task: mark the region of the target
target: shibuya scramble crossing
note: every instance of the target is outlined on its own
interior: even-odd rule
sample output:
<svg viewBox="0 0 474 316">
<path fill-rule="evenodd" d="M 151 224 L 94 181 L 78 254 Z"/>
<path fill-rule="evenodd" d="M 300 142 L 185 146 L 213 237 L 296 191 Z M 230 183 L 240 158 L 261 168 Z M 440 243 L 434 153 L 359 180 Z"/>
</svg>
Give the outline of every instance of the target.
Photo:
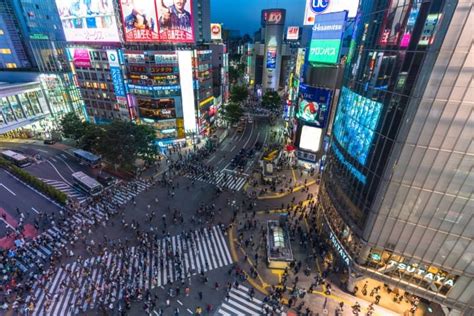
<svg viewBox="0 0 474 316">
<path fill-rule="evenodd" d="M 281 0 L 277 1 L 223 0 L 0 0 L 0 316 L 127 315 L 313 316 L 320 315 L 351 316 L 474 316 L 473 129 L 471 0 Z"/>
</svg>

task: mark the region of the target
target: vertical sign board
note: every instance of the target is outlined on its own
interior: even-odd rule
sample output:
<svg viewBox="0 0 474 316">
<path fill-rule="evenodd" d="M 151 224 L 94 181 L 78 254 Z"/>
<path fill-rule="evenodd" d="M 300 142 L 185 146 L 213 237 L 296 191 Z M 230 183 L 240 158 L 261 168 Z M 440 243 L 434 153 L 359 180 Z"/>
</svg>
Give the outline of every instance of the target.
<svg viewBox="0 0 474 316">
<path fill-rule="evenodd" d="M 310 49 L 308 57 L 308 62 L 328 64 L 337 64 L 339 60 L 340 50 L 345 24 L 347 17 L 347 11 L 341 11 L 343 12 L 338 12 L 319 15 L 317 16 L 312 32 L 312 38 L 310 44 Z"/>
<path fill-rule="evenodd" d="M 114 90 L 116 97 L 120 97 L 124 98 L 126 97 L 126 93 L 121 70 L 120 66 L 118 54 L 116 50 L 107 50 L 107 54 L 112 80 L 114 86 Z"/>
<path fill-rule="evenodd" d="M 277 48 L 272 46 L 273 47 L 267 47 L 267 55 L 266 68 L 269 69 L 275 69 L 276 67 L 276 62 Z"/>
</svg>

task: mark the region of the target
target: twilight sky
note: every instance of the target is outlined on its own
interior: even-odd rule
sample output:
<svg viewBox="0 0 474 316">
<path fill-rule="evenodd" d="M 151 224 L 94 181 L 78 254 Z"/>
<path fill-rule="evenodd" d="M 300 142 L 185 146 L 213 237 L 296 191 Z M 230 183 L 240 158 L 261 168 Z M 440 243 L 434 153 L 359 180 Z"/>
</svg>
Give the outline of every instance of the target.
<svg viewBox="0 0 474 316">
<path fill-rule="evenodd" d="M 260 26 L 261 9 L 278 8 L 282 8 L 286 9 L 286 26 L 291 25 L 302 26 L 304 17 L 304 9 L 306 0 L 211 0 L 211 23 L 224 23 L 223 28 L 228 29 L 237 29 L 241 31 L 241 35 L 248 33 L 252 38 L 254 33 Z"/>
</svg>

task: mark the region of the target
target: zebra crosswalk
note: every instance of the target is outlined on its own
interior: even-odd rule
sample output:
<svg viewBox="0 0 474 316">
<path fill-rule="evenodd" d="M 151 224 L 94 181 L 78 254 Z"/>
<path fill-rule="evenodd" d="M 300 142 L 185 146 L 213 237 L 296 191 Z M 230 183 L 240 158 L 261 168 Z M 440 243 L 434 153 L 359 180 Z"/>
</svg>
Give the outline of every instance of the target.
<svg viewBox="0 0 474 316">
<path fill-rule="evenodd" d="M 70 185 L 62 181 L 40 178 L 40 180 L 47 184 L 48 184 L 61 191 L 67 195 L 69 197 L 78 200 L 80 204 L 81 203 L 85 201 L 88 197 L 86 195 Z"/>
<path fill-rule="evenodd" d="M 221 225 L 212 227 L 184 233 L 156 240 L 150 245 L 133 247 L 119 251 L 107 251 L 101 256 L 93 257 L 80 262 L 76 261 L 61 267 L 47 281 L 39 280 L 34 286 L 34 294 L 29 299 L 34 303 L 35 309 L 32 316 L 49 315 L 72 315 L 92 309 L 102 305 L 112 309 L 116 308 L 119 300 L 127 294 L 132 288 L 139 288 L 144 291 L 163 286 L 170 283 L 190 277 L 199 273 L 217 269 L 232 264 L 232 260 Z"/>
<path fill-rule="evenodd" d="M 268 315 L 272 309 L 266 304 L 261 300 L 255 297 L 250 297 L 250 289 L 242 285 L 239 285 L 238 288 L 234 287 L 231 288 L 228 299 L 226 298 L 217 311 L 216 315 L 226 316 L 230 316 L 259 315 Z M 283 313 L 275 311 L 275 314 L 271 313 L 270 315 L 286 315 Z"/>
<path fill-rule="evenodd" d="M 77 211 L 70 217 L 66 218 L 62 226 L 62 229 L 55 225 L 46 230 L 33 240 L 16 249 L 16 266 L 23 272 L 31 275 L 38 271 L 42 270 L 54 253 L 61 252 L 74 236 L 72 233 L 75 227 L 79 227 L 84 223 L 92 223 L 102 221 L 115 212 L 118 206 L 125 204 L 134 197 L 146 189 L 151 185 L 140 180 L 136 180 L 131 182 L 123 183 L 112 189 L 112 194 L 110 199 L 103 199 L 85 208 L 81 211 Z"/>
<path fill-rule="evenodd" d="M 185 177 L 204 182 L 208 183 L 213 184 L 219 187 L 226 188 L 236 191 L 240 191 L 245 184 L 247 180 L 247 176 L 228 172 L 221 170 L 219 171 L 215 171 L 212 173 L 206 173 L 192 174 L 188 173 L 184 175 Z"/>
</svg>

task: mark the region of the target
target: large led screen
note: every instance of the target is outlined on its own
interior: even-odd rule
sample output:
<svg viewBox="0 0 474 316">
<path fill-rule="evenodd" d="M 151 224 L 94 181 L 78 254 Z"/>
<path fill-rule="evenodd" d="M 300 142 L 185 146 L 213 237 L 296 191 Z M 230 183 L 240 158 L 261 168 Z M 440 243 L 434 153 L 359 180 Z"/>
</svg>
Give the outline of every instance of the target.
<svg viewBox="0 0 474 316">
<path fill-rule="evenodd" d="M 277 51 L 276 47 L 268 47 L 267 50 L 267 57 L 266 68 L 269 69 L 275 69 L 276 67 L 276 59 Z"/>
<path fill-rule="evenodd" d="M 323 129 L 326 125 L 327 117 L 329 113 L 330 104 L 331 100 L 331 90 L 311 87 L 300 83 L 299 90 L 299 96 L 298 109 L 296 115 L 299 119 L 316 126 Z"/>
<path fill-rule="evenodd" d="M 192 11 L 192 0 L 120 0 L 123 21 L 124 31 L 126 41 L 137 42 L 164 42 L 177 43 L 194 42 L 194 31 Z"/>
<path fill-rule="evenodd" d="M 56 0 L 56 3 L 60 19 L 61 20 L 66 40 L 72 42 L 120 42 L 113 5 L 113 0 L 90 0 L 86 1 L 78 0 Z"/>
<path fill-rule="evenodd" d="M 302 128 L 299 146 L 302 149 L 307 150 L 313 152 L 318 152 L 320 148 L 321 141 L 322 129 L 320 128 L 304 125 Z"/>
<path fill-rule="evenodd" d="M 334 123 L 334 135 L 337 140 L 350 156 L 357 160 L 360 164 L 365 165 L 367 159 L 369 154 L 371 145 L 383 105 L 382 103 L 374 101 L 356 93 L 343 86 Z"/>
</svg>

